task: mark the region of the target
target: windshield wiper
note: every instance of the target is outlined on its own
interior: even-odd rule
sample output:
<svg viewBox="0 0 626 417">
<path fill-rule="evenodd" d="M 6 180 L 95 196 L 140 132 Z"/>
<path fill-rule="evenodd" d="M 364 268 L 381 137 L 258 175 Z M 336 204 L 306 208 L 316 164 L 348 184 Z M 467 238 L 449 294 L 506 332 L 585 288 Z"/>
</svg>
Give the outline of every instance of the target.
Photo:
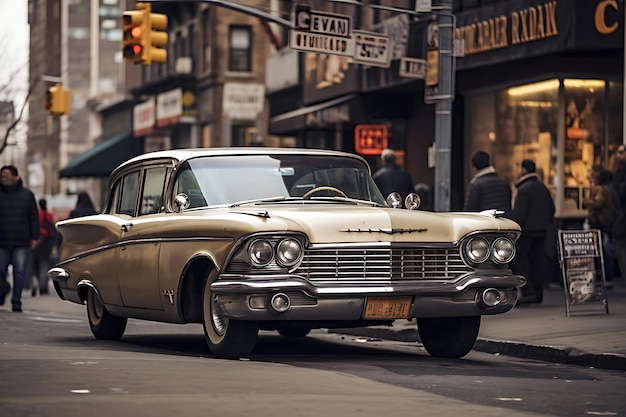
<svg viewBox="0 0 626 417">
<path fill-rule="evenodd" d="M 320 196 L 318 197 L 310 197 L 309 200 L 328 200 L 346 202 L 357 204 L 363 204 L 365 205 L 382 207 L 384 206 L 374 201 L 357 199 L 347 197 L 337 196 Z"/>
<path fill-rule="evenodd" d="M 276 197 L 258 198 L 260 199 L 245 200 L 233 203 L 228 206 L 229 208 L 238 207 L 244 205 L 252 205 L 260 203 L 266 203 L 271 202 L 282 201 L 287 200 L 287 198 L 283 196 L 274 196 Z"/>
</svg>

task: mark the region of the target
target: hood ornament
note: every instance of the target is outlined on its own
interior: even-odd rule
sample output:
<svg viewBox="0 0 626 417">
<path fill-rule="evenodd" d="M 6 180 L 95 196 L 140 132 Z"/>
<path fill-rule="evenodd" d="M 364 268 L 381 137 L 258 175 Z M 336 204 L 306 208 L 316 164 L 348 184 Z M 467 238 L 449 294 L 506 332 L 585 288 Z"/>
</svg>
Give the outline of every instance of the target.
<svg viewBox="0 0 626 417">
<path fill-rule="evenodd" d="M 349 228 L 345 229 L 339 229 L 339 231 L 344 232 L 357 232 L 374 233 L 378 232 L 387 234 L 406 233 L 416 232 L 421 233 L 429 230 L 426 228 L 390 228 L 392 229 L 386 228 L 387 229 L 379 228 Z"/>
</svg>

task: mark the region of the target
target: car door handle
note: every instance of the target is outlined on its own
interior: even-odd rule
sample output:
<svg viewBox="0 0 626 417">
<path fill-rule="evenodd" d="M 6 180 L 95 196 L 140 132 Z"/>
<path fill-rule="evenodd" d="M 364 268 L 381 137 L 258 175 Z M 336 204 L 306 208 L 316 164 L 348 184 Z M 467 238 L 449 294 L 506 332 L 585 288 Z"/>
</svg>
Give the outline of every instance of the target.
<svg viewBox="0 0 626 417">
<path fill-rule="evenodd" d="M 128 232 L 133 225 L 132 223 L 126 223 L 121 226 L 121 230 L 124 232 Z"/>
</svg>

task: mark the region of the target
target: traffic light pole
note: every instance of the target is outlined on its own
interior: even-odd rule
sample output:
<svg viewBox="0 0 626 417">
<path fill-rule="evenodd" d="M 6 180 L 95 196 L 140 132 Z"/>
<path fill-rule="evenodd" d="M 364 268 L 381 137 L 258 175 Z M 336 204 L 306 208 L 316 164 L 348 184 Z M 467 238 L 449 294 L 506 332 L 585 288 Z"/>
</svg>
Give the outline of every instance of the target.
<svg viewBox="0 0 626 417">
<path fill-rule="evenodd" d="M 451 180 L 451 147 L 452 125 L 452 104 L 454 97 L 453 41 L 454 35 L 454 18 L 452 10 L 452 0 L 433 0 L 433 11 L 438 15 L 439 29 L 440 55 L 439 60 L 439 95 L 443 97 L 435 102 L 435 157 L 434 194 L 434 211 L 445 212 L 450 211 L 451 192 L 450 188 Z"/>
</svg>

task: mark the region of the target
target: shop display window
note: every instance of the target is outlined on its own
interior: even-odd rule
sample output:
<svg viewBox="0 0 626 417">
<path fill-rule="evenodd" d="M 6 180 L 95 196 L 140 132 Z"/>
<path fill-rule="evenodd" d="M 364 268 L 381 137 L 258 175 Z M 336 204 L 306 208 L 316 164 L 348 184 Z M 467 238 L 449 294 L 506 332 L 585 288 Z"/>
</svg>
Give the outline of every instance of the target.
<svg viewBox="0 0 626 417">
<path fill-rule="evenodd" d="M 523 159 L 531 159 L 536 163 L 539 176 L 551 191 L 556 204 L 557 216 L 579 218 L 587 215 L 582 206 L 583 199 L 589 195 L 588 172 L 595 163 L 611 168 L 613 150 L 622 142 L 623 84 L 603 80 L 587 79 L 553 79 L 519 86 L 468 98 L 466 117 L 469 139 L 466 151 L 468 157 L 479 149 L 490 153 L 493 165 L 500 174 L 509 180 L 515 193 L 514 183 L 521 177 L 521 163 Z M 473 174 L 469 162 L 466 172 L 466 184 Z"/>
</svg>

